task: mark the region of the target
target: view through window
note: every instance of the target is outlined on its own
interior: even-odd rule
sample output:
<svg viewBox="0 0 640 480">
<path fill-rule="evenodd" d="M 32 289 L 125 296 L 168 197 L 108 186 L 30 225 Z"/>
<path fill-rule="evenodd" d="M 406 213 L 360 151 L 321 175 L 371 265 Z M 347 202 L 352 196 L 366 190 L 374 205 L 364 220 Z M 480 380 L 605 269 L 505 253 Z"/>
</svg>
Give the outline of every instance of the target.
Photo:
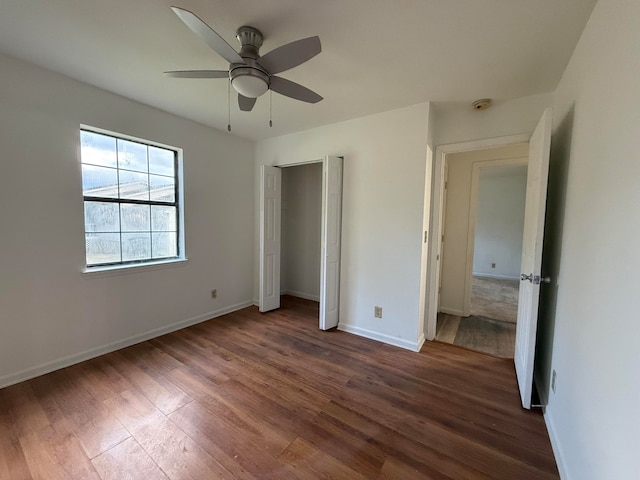
<svg viewBox="0 0 640 480">
<path fill-rule="evenodd" d="M 151 262 L 179 257 L 179 224 L 180 206 L 178 202 L 178 157 L 177 150 L 115 135 L 83 129 L 80 133 L 85 226 L 86 264 L 90 267 Z"/>
</svg>

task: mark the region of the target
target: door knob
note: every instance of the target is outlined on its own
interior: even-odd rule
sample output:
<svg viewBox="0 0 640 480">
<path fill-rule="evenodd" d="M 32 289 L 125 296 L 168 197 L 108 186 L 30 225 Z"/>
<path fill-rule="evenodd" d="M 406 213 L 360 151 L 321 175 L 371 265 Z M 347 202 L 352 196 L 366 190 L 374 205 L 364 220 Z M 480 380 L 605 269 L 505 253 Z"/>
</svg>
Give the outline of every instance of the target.
<svg viewBox="0 0 640 480">
<path fill-rule="evenodd" d="M 531 282 L 533 281 L 533 275 L 532 273 L 528 275 L 527 275 L 523 273 L 520 277 L 522 281 L 526 281 L 527 280 Z"/>
<path fill-rule="evenodd" d="M 547 283 L 547 284 L 551 283 L 551 281 L 550 277 L 543 277 L 536 275 L 535 277 L 534 275 L 533 282 L 534 284 Z"/>
</svg>

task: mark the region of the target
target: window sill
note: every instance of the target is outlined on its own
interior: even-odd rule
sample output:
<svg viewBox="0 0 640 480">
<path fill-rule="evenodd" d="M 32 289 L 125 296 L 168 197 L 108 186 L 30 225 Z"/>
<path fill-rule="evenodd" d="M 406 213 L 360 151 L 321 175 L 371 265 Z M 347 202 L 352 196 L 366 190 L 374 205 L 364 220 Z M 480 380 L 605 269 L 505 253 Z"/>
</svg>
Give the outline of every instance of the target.
<svg viewBox="0 0 640 480">
<path fill-rule="evenodd" d="M 147 263 L 109 266 L 101 267 L 90 267 L 86 268 L 81 272 L 84 277 L 89 279 L 138 273 L 161 269 L 172 268 L 183 266 L 188 263 L 188 258 L 179 258 L 177 259 L 165 260 Z"/>
</svg>

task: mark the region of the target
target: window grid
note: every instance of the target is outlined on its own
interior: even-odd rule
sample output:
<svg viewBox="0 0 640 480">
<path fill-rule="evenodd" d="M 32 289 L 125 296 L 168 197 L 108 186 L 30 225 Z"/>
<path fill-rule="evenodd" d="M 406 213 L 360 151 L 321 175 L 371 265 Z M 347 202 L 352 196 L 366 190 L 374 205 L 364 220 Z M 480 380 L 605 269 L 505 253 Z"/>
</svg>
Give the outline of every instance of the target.
<svg viewBox="0 0 640 480">
<path fill-rule="evenodd" d="M 119 231 L 112 231 L 88 232 L 85 223 L 85 238 L 88 233 L 117 234 L 119 239 L 119 261 L 107 262 L 90 262 L 87 254 L 87 267 L 115 266 L 119 265 L 140 264 L 180 257 L 181 251 L 179 226 L 180 222 L 178 164 L 178 155 L 176 150 L 130 139 L 121 138 L 116 135 L 83 128 L 81 132 L 112 138 L 116 141 L 114 151 L 116 158 L 115 167 L 105 165 L 81 159 L 82 164 L 116 171 L 117 198 L 95 195 L 83 195 L 84 202 L 93 202 L 117 204 Z M 148 219 L 146 230 L 139 230 L 123 231 L 123 216 L 122 205 L 148 205 Z M 139 259 L 125 260 L 123 233 L 144 233 L 148 234 L 149 255 Z M 120 168 L 121 158 L 124 153 L 120 148 L 120 142 L 134 143 L 143 146 L 145 150 L 146 171 L 135 170 L 130 168 Z M 144 174 L 146 181 L 146 201 L 133 198 L 122 198 L 122 188 L 121 175 L 122 171 L 137 174 Z M 171 152 L 173 159 L 172 163 L 173 175 L 171 176 L 151 171 L 150 158 L 150 147 Z M 153 230 L 153 206 L 161 206 L 172 207 L 174 211 L 173 230 Z M 175 235 L 174 241 L 175 255 L 171 255 L 154 258 L 154 233 L 171 233 Z M 173 201 L 153 200 L 151 192 L 152 186 L 151 175 L 172 180 L 172 189 Z M 83 192 L 85 187 L 83 177 Z"/>
</svg>

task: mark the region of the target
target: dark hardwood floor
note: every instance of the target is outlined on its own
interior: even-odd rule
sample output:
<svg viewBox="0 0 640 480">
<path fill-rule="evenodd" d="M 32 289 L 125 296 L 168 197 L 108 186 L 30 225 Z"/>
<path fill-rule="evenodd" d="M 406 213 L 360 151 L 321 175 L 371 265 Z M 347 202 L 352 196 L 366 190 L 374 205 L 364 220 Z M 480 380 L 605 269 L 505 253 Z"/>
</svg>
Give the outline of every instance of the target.
<svg viewBox="0 0 640 480">
<path fill-rule="evenodd" d="M 512 362 L 431 341 L 417 354 L 338 331 L 322 332 L 317 329 L 317 303 L 284 296 L 282 309 L 264 315 L 252 307 L 10 387 L 0 390 L 0 479 L 166 479 L 269 478 L 404 479 L 552 479 L 558 475 L 541 413 L 522 410 L 520 404 Z"/>
</svg>

